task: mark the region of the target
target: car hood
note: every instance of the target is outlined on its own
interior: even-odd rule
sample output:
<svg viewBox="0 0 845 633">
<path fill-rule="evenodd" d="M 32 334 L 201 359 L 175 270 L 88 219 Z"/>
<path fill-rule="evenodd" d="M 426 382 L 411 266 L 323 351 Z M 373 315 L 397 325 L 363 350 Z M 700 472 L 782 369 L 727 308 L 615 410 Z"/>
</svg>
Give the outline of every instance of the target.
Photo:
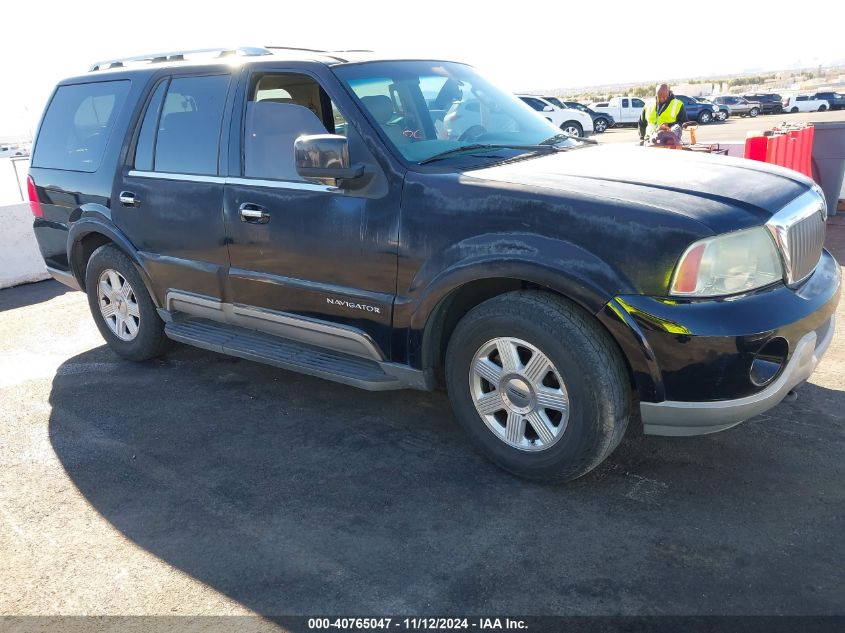
<svg viewBox="0 0 845 633">
<path fill-rule="evenodd" d="M 698 152 L 617 145 L 599 145 L 566 150 L 555 154 L 464 172 L 464 178 L 507 184 L 528 190 L 553 190 L 573 200 L 584 197 L 597 198 L 680 214 L 703 224 L 716 233 L 740 229 L 765 223 L 772 215 L 813 184 L 800 173 L 760 162 Z"/>
</svg>

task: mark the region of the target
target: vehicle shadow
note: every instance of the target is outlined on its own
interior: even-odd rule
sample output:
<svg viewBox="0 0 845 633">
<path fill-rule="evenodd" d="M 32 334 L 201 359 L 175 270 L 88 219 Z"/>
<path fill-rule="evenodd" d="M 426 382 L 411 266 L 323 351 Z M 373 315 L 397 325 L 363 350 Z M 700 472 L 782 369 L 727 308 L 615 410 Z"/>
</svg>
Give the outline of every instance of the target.
<svg viewBox="0 0 845 633">
<path fill-rule="evenodd" d="M 25 284 L 9 288 L 0 289 L 0 312 L 45 302 L 72 290 L 57 281 L 51 280 Z"/>
<path fill-rule="evenodd" d="M 843 442 L 845 393 L 807 384 L 803 398 L 726 434 L 687 439 L 645 438 L 634 429 L 607 463 L 583 479 L 567 485 L 543 485 L 512 478 L 478 456 L 455 425 L 444 393 L 371 393 L 195 349 L 179 347 L 162 360 L 141 364 L 119 361 L 103 346 L 68 360 L 74 371 L 57 371 L 51 389 L 50 441 L 65 470 L 86 499 L 110 524 L 147 551 L 260 614 L 402 614 L 827 613 L 841 608 L 841 543 L 844 516 L 834 508 L 844 491 Z M 790 535 L 812 523 L 813 538 Z"/>
</svg>

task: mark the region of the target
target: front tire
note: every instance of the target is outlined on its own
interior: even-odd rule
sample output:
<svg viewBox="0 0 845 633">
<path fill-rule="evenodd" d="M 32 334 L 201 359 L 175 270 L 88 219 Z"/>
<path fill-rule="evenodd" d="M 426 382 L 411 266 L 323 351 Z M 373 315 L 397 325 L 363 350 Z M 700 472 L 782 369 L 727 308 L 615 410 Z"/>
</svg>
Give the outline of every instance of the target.
<svg viewBox="0 0 845 633">
<path fill-rule="evenodd" d="M 625 432 L 630 414 L 630 385 L 623 357 L 610 336 L 592 317 L 573 304 L 547 292 L 517 291 L 495 297 L 474 308 L 461 320 L 450 338 L 446 358 L 446 380 L 451 403 L 458 421 L 481 453 L 504 469 L 525 478 L 563 481 L 578 478 L 596 467 L 615 449 Z"/>
<path fill-rule="evenodd" d="M 823 105 L 821 105 L 818 110 L 819 112 L 823 112 L 827 110 L 827 106 Z"/>
<path fill-rule="evenodd" d="M 594 129 L 596 133 L 602 133 L 606 131 L 609 127 L 608 123 L 609 123 L 607 119 L 601 118 L 597 118 L 594 122 Z"/>
<path fill-rule="evenodd" d="M 111 349 L 120 356 L 129 360 L 142 361 L 159 356 L 168 349 L 170 342 L 164 334 L 164 323 L 157 313 L 156 308 L 140 276 L 129 257 L 114 245 L 107 244 L 100 247 L 91 255 L 86 268 L 86 291 L 91 312 L 99 331 Z"/>
<path fill-rule="evenodd" d="M 712 114 L 706 111 L 702 111 L 698 117 L 698 122 L 701 124 L 709 124 L 712 120 Z"/>
<path fill-rule="evenodd" d="M 560 129 L 566 134 L 570 136 L 577 137 L 579 138 L 583 136 L 583 128 L 579 122 L 575 121 L 568 121 L 560 126 Z"/>
</svg>

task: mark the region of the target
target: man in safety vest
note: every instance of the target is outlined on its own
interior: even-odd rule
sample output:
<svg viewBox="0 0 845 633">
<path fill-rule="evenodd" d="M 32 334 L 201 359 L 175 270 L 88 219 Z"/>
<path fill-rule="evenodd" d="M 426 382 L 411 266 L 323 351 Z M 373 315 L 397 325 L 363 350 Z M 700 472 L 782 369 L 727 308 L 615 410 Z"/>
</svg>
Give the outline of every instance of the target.
<svg viewBox="0 0 845 633">
<path fill-rule="evenodd" d="M 656 91 L 656 99 L 650 102 L 644 107 L 638 122 L 639 136 L 641 142 L 651 137 L 653 133 L 661 129 L 668 130 L 674 125 L 681 125 L 687 120 L 683 102 L 677 99 L 666 84 L 661 84 Z"/>
</svg>

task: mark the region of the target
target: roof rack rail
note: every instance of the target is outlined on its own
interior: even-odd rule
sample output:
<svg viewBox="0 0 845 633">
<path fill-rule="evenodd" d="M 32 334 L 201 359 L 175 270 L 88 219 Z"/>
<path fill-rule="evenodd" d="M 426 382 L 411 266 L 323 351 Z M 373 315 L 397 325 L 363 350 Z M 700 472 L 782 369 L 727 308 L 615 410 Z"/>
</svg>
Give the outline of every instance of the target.
<svg viewBox="0 0 845 633">
<path fill-rule="evenodd" d="M 151 64 L 185 60 L 186 56 L 216 54 L 217 58 L 236 56 L 258 56 L 269 55 L 273 53 L 265 47 L 238 47 L 234 48 L 218 48 L 198 49 L 149 54 L 98 62 L 89 67 L 89 72 L 107 69 L 124 67 L 126 64 L 146 62 Z"/>
<path fill-rule="evenodd" d="M 271 45 L 267 45 L 263 47 L 271 50 L 284 50 L 299 51 L 317 53 L 324 53 L 331 52 L 325 50 L 319 49 L 315 49 L 298 47 L 282 46 Z"/>
</svg>

